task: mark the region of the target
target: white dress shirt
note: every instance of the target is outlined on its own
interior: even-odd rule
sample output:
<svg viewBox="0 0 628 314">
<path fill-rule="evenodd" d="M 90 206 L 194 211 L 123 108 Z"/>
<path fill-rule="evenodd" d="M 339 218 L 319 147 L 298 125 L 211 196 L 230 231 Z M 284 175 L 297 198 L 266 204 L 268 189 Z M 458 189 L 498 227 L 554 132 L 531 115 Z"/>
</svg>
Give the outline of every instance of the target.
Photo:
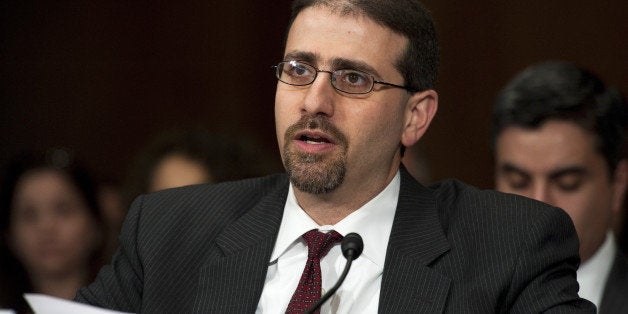
<svg viewBox="0 0 628 314">
<path fill-rule="evenodd" d="M 364 249 L 359 258 L 354 261 L 344 282 L 333 296 L 321 307 L 321 313 L 377 313 L 382 275 L 388 242 L 397 205 L 400 186 L 400 176 L 399 171 L 389 185 L 379 194 L 363 206 L 334 225 L 320 226 L 310 218 L 298 204 L 291 184 L 289 191 L 279 232 L 270 261 L 263 291 L 255 313 L 284 313 L 293 294 L 297 287 L 307 260 L 308 250 L 306 242 L 301 237 L 307 230 L 318 229 L 323 232 L 333 230 L 344 236 L 352 231 L 360 234 L 364 243 Z M 345 267 L 346 261 L 342 253 L 338 242 L 321 261 L 322 283 L 323 293 L 334 285 Z"/>
<path fill-rule="evenodd" d="M 579 296 L 588 300 L 595 304 L 598 309 L 600 307 L 604 289 L 612 266 L 617 249 L 617 245 L 612 231 L 608 231 L 605 241 L 600 248 L 596 251 L 594 255 L 585 262 L 581 264 L 577 272 L 577 280 L 580 286 Z"/>
</svg>

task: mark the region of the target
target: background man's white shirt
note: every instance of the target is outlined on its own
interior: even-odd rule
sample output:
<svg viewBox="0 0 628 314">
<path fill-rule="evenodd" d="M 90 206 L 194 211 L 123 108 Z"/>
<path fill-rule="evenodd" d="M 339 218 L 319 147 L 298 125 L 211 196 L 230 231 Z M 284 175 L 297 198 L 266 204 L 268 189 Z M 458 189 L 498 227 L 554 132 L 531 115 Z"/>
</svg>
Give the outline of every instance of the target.
<svg viewBox="0 0 628 314">
<path fill-rule="evenodd" d="M 585 262 L 581 264 L 577 272 L 577 279 L 580 285 L 579 296 L 588 300 L 595 304 L 598 309 L 600 307 L 605 286 L 612 266 L 617 249 L 617 245 L 612 231 L 609 230 L 606 237 L 605 241 L 601 247 L 596 251 L 594 255 Z"/>
</svg>

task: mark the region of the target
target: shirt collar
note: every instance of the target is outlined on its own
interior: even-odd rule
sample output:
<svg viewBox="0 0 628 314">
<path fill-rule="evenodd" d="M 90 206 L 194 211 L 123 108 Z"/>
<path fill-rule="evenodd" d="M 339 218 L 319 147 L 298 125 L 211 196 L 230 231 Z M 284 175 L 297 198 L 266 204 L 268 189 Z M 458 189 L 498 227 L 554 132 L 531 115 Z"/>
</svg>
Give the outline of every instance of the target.
<svg viewBox="0 0 628 314">
<path fill-rule="evenodd" d="M 398 172 L 385 189 L 367 203 L 334 225 L 319 226 L 297 203 L 292 184 L 290 186 L 282 220 L 274 250 L 270 261 L 274 262 L 292 246 L 296 244 L 302 235 L 309 230 L 316 229 L 323 231 L 334 230 L 344 236 L 352 232 L 358 233 L 363 239 L 364 249 L 361 256 L 370 260 L 377 265 L 383 268 L 391 230 L 397 205 L 400 187 L 400 173 Z"/>
</svg>

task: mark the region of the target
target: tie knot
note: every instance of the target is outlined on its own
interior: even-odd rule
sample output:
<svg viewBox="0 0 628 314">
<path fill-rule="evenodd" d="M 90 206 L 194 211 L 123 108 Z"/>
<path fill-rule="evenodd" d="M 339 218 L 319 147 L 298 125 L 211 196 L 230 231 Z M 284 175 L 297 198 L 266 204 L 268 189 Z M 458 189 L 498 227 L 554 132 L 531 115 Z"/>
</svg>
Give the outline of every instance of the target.
<svg viewBox="0 0 628 314">
<path fill-rule="evenodd" d="M 327 233 L 321 232 L 315 229 L 313 229 L 303 234 L 303 239 L 307 242 L 308 248 L 308 258 L 315 258 L 319 259 L 324 257 L 329 251 L 333 245 L 333 244 L 341 241 L 343 237 L 337 232 L 333 230 Z"/>
</svg>

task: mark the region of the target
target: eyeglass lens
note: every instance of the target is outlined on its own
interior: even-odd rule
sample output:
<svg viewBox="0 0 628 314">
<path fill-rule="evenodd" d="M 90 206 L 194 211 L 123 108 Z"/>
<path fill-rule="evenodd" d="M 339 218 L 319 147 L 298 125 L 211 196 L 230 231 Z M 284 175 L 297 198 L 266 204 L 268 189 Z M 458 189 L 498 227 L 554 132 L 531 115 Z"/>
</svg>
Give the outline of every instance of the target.
<svg viewBox="0 0 628 314">
<path fill-rule="evenodd" d="M 357 70 L 345 69 L 333 71 L 327 71 L 319 70 L 308 64 L 296 61 L 289 61 L 279 63 L 276 68 L 277 72 L 276 75 L 279 80 L 287 84 L 298 86 L 303 86 L 311 84 L 315 79 L 319 72 L 331 73 L 331 83 L 333 87 L 343 92 L 355 94 L 362 94 L 370 92 L 373 88 L 374 80 L 372 76 L 366 73 Z"/>
</svg>

